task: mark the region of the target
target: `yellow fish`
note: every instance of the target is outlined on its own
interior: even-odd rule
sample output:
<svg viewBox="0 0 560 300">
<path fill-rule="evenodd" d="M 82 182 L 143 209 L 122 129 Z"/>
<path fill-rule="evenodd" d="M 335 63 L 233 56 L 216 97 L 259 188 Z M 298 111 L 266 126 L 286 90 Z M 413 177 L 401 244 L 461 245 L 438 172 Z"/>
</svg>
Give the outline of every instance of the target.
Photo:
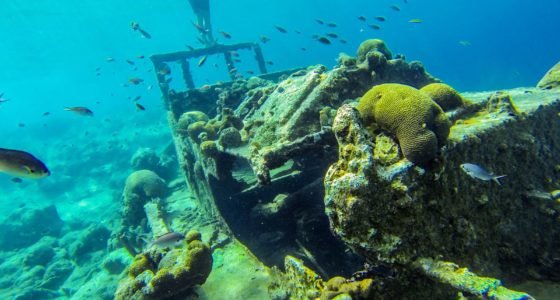
<svg viewBox="0 0 560 300">
<path fill-rule="evenodd" d="M 424 21 L 421 19 L 413 19 L 409 20 L 409 23 L 421 23 Z"/>
<path fill-rule="evenodd" d="M 29 153 L 23 151 L 0 148 L 0 171 L 14 176 L 34 179 L 38 179 L 46 177 L 50 175 L 50 172 L 44 163 Z"/>
</svg>

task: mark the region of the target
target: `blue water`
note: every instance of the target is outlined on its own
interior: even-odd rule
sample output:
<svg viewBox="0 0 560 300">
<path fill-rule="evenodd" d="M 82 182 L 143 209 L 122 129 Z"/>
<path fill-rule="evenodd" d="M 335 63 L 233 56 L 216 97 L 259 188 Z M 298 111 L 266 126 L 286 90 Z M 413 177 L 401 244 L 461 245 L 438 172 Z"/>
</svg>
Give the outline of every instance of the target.
<svg viewBox="0 0 560 300">
<path fill-rule="evenodd" d="M 111 198 L 119 193 L 130 170 L 129 159 L 138 148 L 147 146 L 161 152 L 170 138 L 162 101 L 149 58 L 153 54 L 185 50 L 187 45 L 202 47 L 196 42 L 197 30 L 190 24 L 195 18 L 186 0 L 83 0 L 79 1 L 3 0 L 0 7 L 0 91 L 10 101 L 0 104 L 0 147 L 28 150 L 47 162 L 54 175 L 40 182 L 26 181 L 19 185 L 12 182 L 10 176 L 0 174 L 0 212 L 3 218 L 18 206 L 56 203 L 63 220 L 84 219 L 108 224 L 117 216 L 118 206 Z M 493 90 L 535 85 L 545 72 L 560 59 L 560 41 L 558 37 L 560 2 L 551 0 L 452 0 L 371 1 L 313 0 L 225 0 L 211 1 L 214 35 L 223 43 L 257 41 L 262 34 L 272 39 L 261 45 L 270 71 L 320 64 L 333 67 L 340 52 L 354 55 L 359 43 L 368 38 L 382 38 L 394 53 L 403 53 L 408 61 L 420 60 L 431 74 L 461 91 Z M 194 68 L 196 85 L 202 85 L 224 77 L 224 66 L 212 67 L 218 60 L 210 58 L 203 68 Z M 63 111 L 65 106 L 88 106 L 95 112 L 95 118 L 85 118 Z M 344 44 L 336 40 L 330 45 L 319 44 L 311 35 L 335 32 L 348 43 Z M 130 28 L 131 21 L 137 22 L 153 36 L 148 40 Z M 130 77 L 140 77 L 146 81 L 136 86 L 127 84 Z M 138 111 L 131 99 L 137 96 L 147 111 Z M 318 24 L 315 19 L 336 23 L 336 29 Z M 226 31 L 232 35 L 231 41 L 224 38 L 217 31 Z M 276 31 L 274 24 L 288 29 L 286 34 Z M 375 31 L 366 24 L 379 24 L 383 29 Z M 399 4 L 401 12 L 390 9 L 390 4 Z M 421 24 L 411 24 L 408 19 L 423 19 Z M 374 16 L 385 16 L 386 22 L 375 21 Z M 367 17 L 367 23 L 357 19 L 360 15 Z M 127 59 L 135 62 L 135 66 L 125 63 Z M 257 69 L 250 65 L 242 71 Z"/>
</svg>

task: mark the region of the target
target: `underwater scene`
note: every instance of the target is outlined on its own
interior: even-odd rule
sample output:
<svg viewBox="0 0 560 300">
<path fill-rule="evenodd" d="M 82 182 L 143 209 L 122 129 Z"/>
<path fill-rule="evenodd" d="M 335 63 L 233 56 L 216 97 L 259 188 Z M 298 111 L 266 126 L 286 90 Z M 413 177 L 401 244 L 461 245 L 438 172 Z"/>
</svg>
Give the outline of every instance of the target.
<svg viewBox="0 0 560 300">
<path fill-rule="evenodd" d="M 560 299 L 560 37 L 560 2 L 551 0 L 368 0 L 265 0 L 138 0 L 26 1 L 2 0 L 0 24 L 0 299 L 20 300 L 65 299 L 234 299 L 322 299 Z"/>
</svg>

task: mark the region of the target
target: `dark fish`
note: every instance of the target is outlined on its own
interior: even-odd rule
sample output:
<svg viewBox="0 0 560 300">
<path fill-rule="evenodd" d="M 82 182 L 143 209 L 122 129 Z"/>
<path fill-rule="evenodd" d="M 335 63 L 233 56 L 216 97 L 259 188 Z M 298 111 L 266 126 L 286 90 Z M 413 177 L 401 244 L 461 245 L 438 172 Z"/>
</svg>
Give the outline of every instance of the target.
<svg viewBox="0 0 560 300">
<path fill-rule="evenodd" d="M 150 245 L 147 247 L 150 248 L 154 246 L 157 248 L 168 248 L 172 247 L 176 245 L 183 240 L 184 240 L 185 236 L 179 233 L 175 232 L 170 232 L 160 236 L 152 242 L 151 241 Z"/>
<path fill-rule="evenodd" d="M 317 40 L 318 41 L 321 43 L 326 45 L 330 45 L 331 43 L 331 42 L 328 38 L 324 37 L 320 36 L 322 37 L 318 37 Z"/>
<path fill-rule="evenodd" d="M 266 37 L 268 36 L 262 35 L 260 36 L 260 40 L 263 44 L 268 42 L 269 40 L 270 42 L 270 38 Z"/>
<path fill-rule="evenodd" d="M 231 39 L 232 37 L 230 33 L 223 31 L 218 32 L 225 38 L 227 39 Z"/>
<path fill-rule="evenodd" d="M 386 20 L 386 18 L 382 16 L 376 16 L 375 19 L 381 22 L 387 21 Z"/>
<path fill-rule="evenodd" d="M 41 115 L 43 116 L 47 116 L 50 115 L 50 112 L 45 112 Z"/>
<path fill-rule="evenodd" d="M 15 177 L 11 179 L 12 182 L 17 183 L 22 183 L 23 181 L 22 179 L 18 177 Z"/>
<path fill-rule="evenodd" d="M 196 49 L 195 48 L 187 44 L 188 45 L 184 45 L 191 51 Z"/>
<path fill-rule="evenodd" d="M 337 24 L 335 23 L 328 23 L 327 26 L 332 28 L 337 27 Z"/>
<path fill-rule="evenodd" d="M 141 99 L 141 96 L 140 95 L 136 96 L 133 100 L 133 102 L 135 102 Z"/>
<path fill-rule="evenodd" d="M 301 49 L 302 51 L 306 51 L 308 50 L 304 47 L 302 47 Z"/>
<path fill-rule="evenodd" d="M 382 28 L 378 25 L 374 24 L 371 24 L 367 26 L 369 26 L 369 27 L 375 30 L 378 30 Z"/>
<path fill-rule="evenodd" d="M 130 60 L 126 60 L 127 63 L 131 65 L 135 65 L 135 62 L 134 62 Z"/>
<path fill-rule="evenodd" d="M 330 32 L 330 33 L 325 34 L 327 35 L 327 36 L 335 39 L 338 38 L 338 34 Z"/>
<path fill-rule="evenodd" d="M 22 128 L 26 126 L 25 125 L 24 123 L 18 123 L 18 127 Z"/>
<path fill-rule="evenodd" d="M 266 64 L 270 65 L 274 65 L 275 64 L 271 61 L 266 61 Z"/>
<path fill-rule="evenodd" d="M 77 114 L 83 116 L 92 116 L 94 115 L 92 111 L 89 108 L 85 107 L 68 107 L 64 108 L 65 111 L 69 111 Z"/>
<path fill-rule="evenodd" d="M 199 60 L 198 65 L 200 68 L 205 63 L 208 57 L 209 56 L 204 55 L 206 56 L 204 56 Z"/>
<path fill-rule="evenodd" d="M 135 101 L 135 105 L 138 110 L 144 111 L 146 110 L 145 107 L 140 104 L 136 102 Z"/>
<path fill-rule="evenodd" d="M 338 40 L 341 42 L 339 43 L 346 44 L 347 44 L 347 41 L 343 39 Z"/>
<path fill-rule="evenodd" d="M 131 77 L 133 78 L 129 78 L 128 82 L 132 84 L 137 85 L 143 82 L 144 82 L 144 80 L 140 78 L 136 77 Z"/>
<path fill-rule="evenodd" d="M 296 34 L 301 34 L 301 31 L 296 29 L 297 30 L 294 30 Z"/>
<path fill-rule="evenodd" d="M 31 154 L 23 151 L 0 148 L 0 171 L 14 176 L 26 178 L 37 179 L 49 176 L 50 172 L 44 163 Z"/>
<path fill-rule="evenodd" d="M 287 33 L 287 30 L 284 28 L 280 26 L 276 25 L 273 26 L 280 32 L 283 33 Z"/>
<path fill-rule="evenodd" d="M 322 25 L 326 24 L 325 23 L 323 20 L 319 19 L 315 19 L 316 22 Z"/>
<path fill-rule="evenodd" d="M 206 33 L 209 31 L 203 27 L 202 26 L 197 24 L 193 22 L 191 22 L 194 27 L 201 33 Z"/>
<path fill-rule="evenodd" d="M 0 94 L 0 103 L 1 103 L 9 101 L 10 100 L 3 97 L 5 93 L 3 92 L 1 93 Z"/>
<path fill-rule="evenodd" d="M 366 19 L 364 16 L 359 16 L 358 18 L 360 21 L 364 21 L 365 23 Z"/>
<path fill-rule="evenodd" d="M 146 57 L 143 55 L 138 55 L 137 58 L 139 59 L 143 59 Z"/>
<path fill-rule="evenodd" d="M 393 10 L 399 12 L 397 11 L 401 11 L 400 7 L 396 5 L 391 5 L 390 8 L 393 9 Z"/>
<path fill-rule="evenodd" d="M 140 32 L 141 36 L 148 39 L 151 39 L 151 35 L 146 31 L 140 27 L 139 23 L 135 22 L 133 22 L 132 21 L 131 26 L 134 31 L 136 31 Z"/>
</svg>

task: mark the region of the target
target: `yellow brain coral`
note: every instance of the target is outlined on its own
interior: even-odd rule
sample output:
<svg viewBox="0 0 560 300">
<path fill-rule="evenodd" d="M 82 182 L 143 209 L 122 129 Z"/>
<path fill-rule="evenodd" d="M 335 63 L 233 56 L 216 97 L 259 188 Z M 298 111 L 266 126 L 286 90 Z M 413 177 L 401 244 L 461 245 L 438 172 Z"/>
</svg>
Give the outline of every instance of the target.
<svg viewBox="0 0 560 300">
<path fill-rule="evenodd" d="M 463 99 L 459 93 L 449 85 L 441 83 L 432 83 L 421 88 L 420 91 L 427 93 L 444 111 L 446 111 L 460 107 L 464 105 Z"/>
<path fill-rule="evenodd" d="M 426 94 L 412 87 L 399 84 L 381 84 L 369 90 L 361 99 L 357 107 L 367 127 L 374 121 L 377 125 L 395 135 L 399 142 L 402 152 L 407 159 L 416 164 L 423 164 L 435 158 L 438 150 L 445 142 L 449 133 L 451 124 L 441 108 Z"/>
</svg>

